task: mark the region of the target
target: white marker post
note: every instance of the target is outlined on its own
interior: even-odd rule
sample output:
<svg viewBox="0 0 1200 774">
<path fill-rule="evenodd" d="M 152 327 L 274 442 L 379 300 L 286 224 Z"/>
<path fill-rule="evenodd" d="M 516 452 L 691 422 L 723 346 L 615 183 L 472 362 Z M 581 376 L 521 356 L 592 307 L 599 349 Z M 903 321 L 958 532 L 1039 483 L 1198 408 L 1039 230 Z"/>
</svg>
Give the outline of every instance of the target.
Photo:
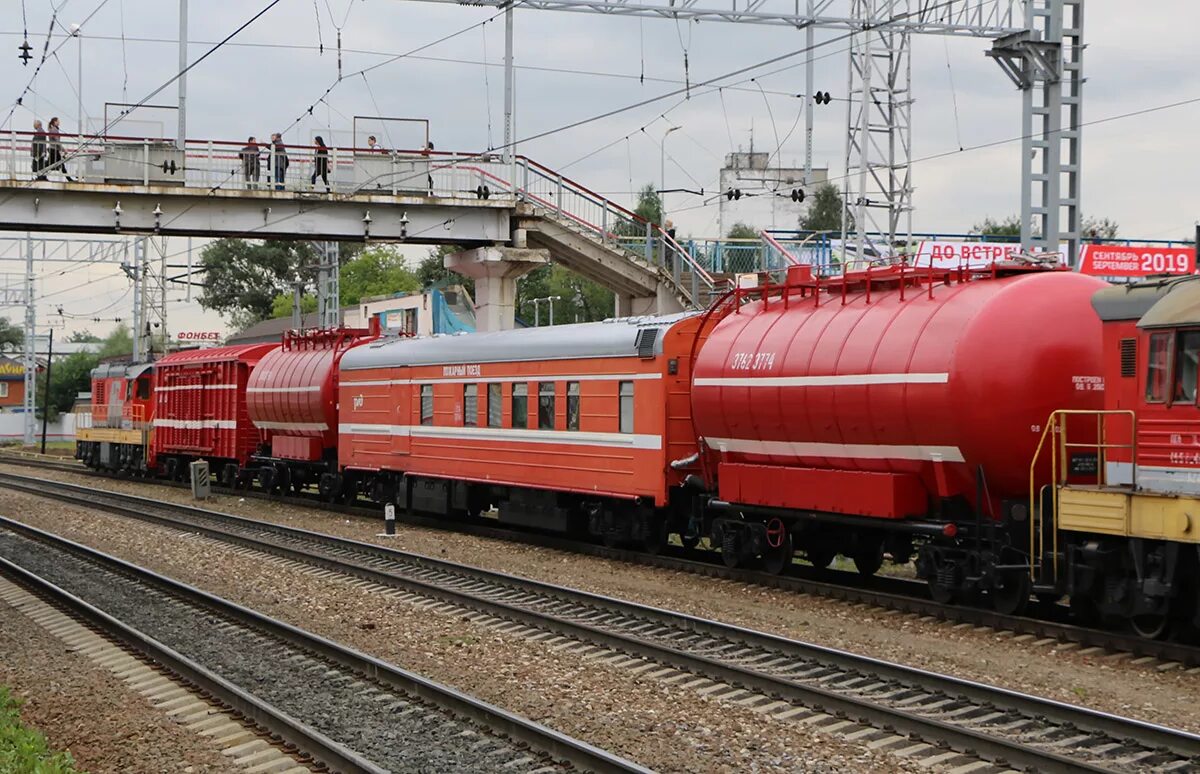
<svg viewBox="0 0 1200 774">
<path fill-rule="evenodd" d="M 382 537 L 395 537 L 395 519 L 396 513 L 395 508 L 395 504 L 388 502 L 385 506 L 384 516 L 385 522 L 385 532 L 377 536 Z"/>
</svg>

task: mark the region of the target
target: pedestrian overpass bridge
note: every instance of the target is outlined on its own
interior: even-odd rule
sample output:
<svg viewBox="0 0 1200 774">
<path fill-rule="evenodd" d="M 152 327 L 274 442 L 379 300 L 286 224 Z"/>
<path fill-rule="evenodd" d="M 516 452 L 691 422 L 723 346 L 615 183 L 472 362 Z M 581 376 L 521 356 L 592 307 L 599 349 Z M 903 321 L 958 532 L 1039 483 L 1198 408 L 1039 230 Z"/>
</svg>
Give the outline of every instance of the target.
<svg viewBox="0 0 1200 774">
<path fill-rule="evenodd" d="M 241 142 L 189 139 L 181 149 L 170 141 L 123 137 L 80 137 L 60 134 L 65 161 L 37 175 L 31 154 L 32 132 L 0 132 L 0 231 L 155 234 L 177 236 L 394 242 L 463 247 L 445 260 L 448 267 L 475 278 L 482 327 L 511 327 L 516 277 L 551 259 L 615 291 L 618 314 L 664 313 L 706 306 L 722 283 L 659 227 L 570 179 L 523 156 L 343 148 L 329 148 L 329 190 L 320 178 L 312 185 L 313 147 L 289 146 L 290 163 L 279 185 L 267 168 L 265 147 L 259 180 L 247 172 Z"/>
</svg>

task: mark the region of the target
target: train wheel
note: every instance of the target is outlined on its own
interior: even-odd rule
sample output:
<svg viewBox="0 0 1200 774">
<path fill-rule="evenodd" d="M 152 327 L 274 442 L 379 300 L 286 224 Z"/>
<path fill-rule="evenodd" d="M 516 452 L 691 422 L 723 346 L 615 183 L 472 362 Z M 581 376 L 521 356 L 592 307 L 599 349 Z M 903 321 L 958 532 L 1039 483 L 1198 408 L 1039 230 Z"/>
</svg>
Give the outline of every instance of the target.
<svg viewBox="0 0 1200 774">
<path fill-rule="evenodd" d="M 643 526 L 643 536 L 639 542 L 642 550 L 647 553 L 653 555 L 659 554 L 668 542 L 669 533 L 666 520 L 656 515 L 647 515 Z"/>
<path fill-rule="evenodd" d="M 237 480 L 238 468 L 235 463 L 228 463 L 221 469 L 220 480 L 220 484 L 226 488 L 232 488 Z"/>
<path fill-rule="evenodd" d="M 781 574 L 786 572 L 792 565 L 794 553 L 794 546 L 791 534 L 785 532 L 781 538 L 778 547 L 769 547 L 763 555 L 763 564 L 766 571 L 772 574 Z"/>
<path fill-rule="evenodd" d="M 859 574 L 865 577 L 869 577 L 876 574 L 882 565 L 884 558 L 882 541 L 875 541 L 865 540 L 866 545 L 857 546 L 851 557 Z"/>
<path fill-rule="evenodd" d="M 272 467 L 264 467 L 258 473 L 258 481 L 260 486 L 263 491 L 269 494 L 274 492 L 277 479 L 277 471 Z"/>
<path fill-rule="evenodd" d="M 691 550 L 695 548 L 699 545 L 700 540 L 700 536 L 689 536 L 681 534 L 680 537 L 680 542 L 683 548 L 687 550 Z"/>
<path fill-rule="evenodd" d="M 290 468 L 282 466 L 277 469 L 277 478 L 276 491 L 282 496 L 286 496 L 291 490 L 291 484 L 292 476 Z"/>
<path fill-rule="evenodd" d="M 812 566 L 817 569 L 823 569 L 828 568 L 836 556 L 836 552 L 824 546 L 806 548 L 805 557 Z"/>
<path fill-rule="evenodd" d="M 1167 614 L 1144 614 L 1130 617 L 1130 626 L 1137 635 L 1145 639 L 1154 640 L 1164 639 L 1169 634 L 1171 619 Z"/>
<path fill-rule="evenodd" d="M 318 487 L 319 495 L 323 501 L 333 503 L 337 498 L 340 487 L 340 481 L 338 475 L 331 473 L 322 473 L 319 478 Z"/>
<path fill-rule="evenodd" d="M 1003 615 L 1021 615 L 1030 603 L 1031 581 L 1027 572 L 1018 570 L 1004 572 L 1000 579 L 1003 585 L 989 589 L 989 595 L 994 609 Z"/>
<path fill-rule="evenodd" d="M 928 583 L 928 587 L 931 598 L 936 602 L 940 604 L 950 604 L 954 602 L 957 595 L 956 590 L 952 587 L 939 582 L 935 580 Z"/>
</svg>

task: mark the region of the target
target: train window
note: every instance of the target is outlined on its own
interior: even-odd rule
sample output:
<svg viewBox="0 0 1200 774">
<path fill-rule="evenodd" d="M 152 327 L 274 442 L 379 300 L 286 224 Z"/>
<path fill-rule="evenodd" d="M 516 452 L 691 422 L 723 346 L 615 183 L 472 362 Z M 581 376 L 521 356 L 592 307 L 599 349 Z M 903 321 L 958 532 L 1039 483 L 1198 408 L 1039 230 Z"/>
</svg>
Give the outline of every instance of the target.
<svg viewBox="0 0 1200 774">
<path fill-rule="evenodd" d="M 578 431 L 580 424 L 580 382 L 567 382 L 567 430 L 571 430 Z"/>
<path fill-rule="evenodd" d="M 1170 352 L 1172 335 L 1168 333 L 1158 333 L 1151 335 L 1148 349 L 1146 383 L 1146 401 L 1154 403 L 1165 402 L 1167 397 L 1167 380 L 1170 357 Z"/>
<path fill-rule="evenodd" d="M 5 398 L 9 397 L 9 384 L 6 382 L 0 382 L 0 398 Z"/>
<path fill-rule="evenodd" d="M 619 385 L 619 429 L 621 433 L 633 433 L 634 429 L 634 385 L 632 381 L 621 381 Z"/>
<path fill-rule="evenodd" d="M 148 400 L 150 397 L 150 386 L 148 378 L 141 378 L 137 380 L 136 385 L 137 390 L 136 395 L 137 399 L 142 400 Z"/>
<path fill-rule="evenodd" d="M 538 384 L 538 429 L 551 430 L 555 429 L 555 383 L 544 382 Z"/>
<path fill-rule="evenodd" d="M 502 424 L 502 385 L 498 383 L 490 383 L 487 387 L 487 423 L 488 427 L 500 427 Z"/>
<path fill-rule="evenodd" d="M 515 383 L 512 389 L 512 428 L 528 428 L 528 395 L 527 397 L 528 385 L 525 383 Z"/>
<path fill-rule="evenodd" d="M 463 387 L 463 426 L 476 426 L 478 422 L 477 393 L 478 385 L 474 384 L 465 384 Z"/>
<path fill-rule="evenodd" d="M 427 384 L 420 387 L 420 421 L 421 425 L 433 425 L 433 385 Z"/>
<path fill-rule="evenodd" d="M 1196 399 L 1197 385 L 1197 379 L 1200 374 L 1200 331 L 1187 331 L 1179 333 L 1175 359 L 1173 401 L 1183 403 L 1194 403 Z"/>
</svg>

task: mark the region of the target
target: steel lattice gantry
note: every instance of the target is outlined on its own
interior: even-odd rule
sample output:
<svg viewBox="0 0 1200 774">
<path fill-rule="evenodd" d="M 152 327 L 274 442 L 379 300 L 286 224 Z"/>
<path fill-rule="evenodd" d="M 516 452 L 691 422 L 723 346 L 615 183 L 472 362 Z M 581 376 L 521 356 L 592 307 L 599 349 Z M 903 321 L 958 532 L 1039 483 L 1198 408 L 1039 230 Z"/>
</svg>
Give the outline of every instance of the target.
<svg viewBox="0 0 1200 774">
<path fill-rule="evenodd" d="M 1061 251 L 1072 261 L 1077 253 L 1079 224 L 1083 26 L 1082 0 L 811 0 L 581 0 L 521 0 L 519 8 L 634 17 L 784 26 L 809 31 L 815 27 L 851 32 L 850 80 L 848 92 L 845 205 L 855 220 L 854 242 L 861 250 L 873 229 L 892 244 L 911 235 L 912 177 L 910 43 L 913 34 L 935 34 L 995 39 L 991 54 L 1023 91 L 1022 245 L 1025 250 Z M 513 0 L 470 0 L 473 6 L 514 9 Z M 421 0 L 427 2 L 466 4 L 463 0 Z M 511 67 L 511 49 L 506 52 L 506 67 Z"/>
</svg>

